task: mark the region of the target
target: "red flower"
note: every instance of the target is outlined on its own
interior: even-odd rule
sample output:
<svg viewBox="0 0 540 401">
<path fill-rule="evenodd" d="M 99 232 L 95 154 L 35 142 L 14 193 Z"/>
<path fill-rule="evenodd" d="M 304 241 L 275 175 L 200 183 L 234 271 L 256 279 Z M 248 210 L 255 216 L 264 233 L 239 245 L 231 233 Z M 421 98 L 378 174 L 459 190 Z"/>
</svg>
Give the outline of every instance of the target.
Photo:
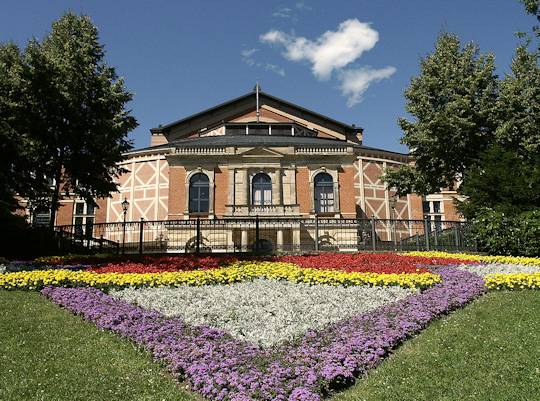
<svg viewBox="0 0 540 401">
<path fill-rule="evenodd" d="M 284 256 L 277 259 L 280 261 L 293 263 L 303 267 L 321 269 L 336 269 L 349 272 L 401 273 L 407 273 L 430 272 L 423 266 L 448 265 L 468 262 L 463 260 L 440 258 L 414 257 L 406 256 L 390 253 L 379 254 L 367 253 L 348 254 L 328 253 L 323 254 L 299 256 Z"/>
<path fill-rule="evenodd" d="M 184 255 L 182 256 L 167 256 L 163 257 L 145 256 L 138 258 L 134 258 L 118 263 L 110 263 L 100 266 L 88 269 L 88 271 L 99 273 L 149 273 L 170 272 L 196 270 L 202 270 L 218 268 L 230 264 L 238 259 L 230 256 L 206 256 Z"/>
</svg>

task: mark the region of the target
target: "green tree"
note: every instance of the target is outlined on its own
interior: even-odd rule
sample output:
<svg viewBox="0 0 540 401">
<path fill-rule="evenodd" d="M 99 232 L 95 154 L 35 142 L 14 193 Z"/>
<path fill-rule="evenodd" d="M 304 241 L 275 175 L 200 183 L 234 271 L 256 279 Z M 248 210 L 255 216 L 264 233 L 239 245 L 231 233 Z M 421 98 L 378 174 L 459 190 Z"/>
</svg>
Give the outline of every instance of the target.
<svg viewBox="0 0 540 401">
<path fill-rule="evenodd" d="M 33 166 L 32 173 L 48 191 L 39 194 L 31 193 L 31 200 L 38 201 L 46 198 L 51 208 L 51 228 L 54 222 L 62 193 L 73 193 L 92 202 L 94 198 L 109 196 L 110 192 L 117 189 L 114 180 L 123 170 L 116 164 L 122 160 L 122 153 L 132 148 L 126 136 L 138 123 L 126 108 L 133 95 L 125 88 L 123 79 L 118 77 L 114 68 L 107 65 L 103 46 L 99 43 L 98 32 L 89 17 L 68 13 L 52 24 L 52 31 L 41 41 L 31 40 L 20 58 L 23 68 L 15 80 L 20 78 L 23 95 L 15 98 L 16 108 L 21 111 L 8 123 L 17 136 L 24 137 L 27 143 L 32 145 L 28 151 Z M 49 179 L 54 179 L 53 187 L 46 187 Z"/>
<path fill-rule="evenodd" d="M 538 21 L 540 22 L 540 2 L 537 0 L 521 0 L 521 1 L 524 5 L 527 13 L 533 15 L 535 15 Z M 532 27 L 532 30 L 536 37 L 540 38 L 540 26 L 536 25 Z M 539 51 L 540 49 L 540 43 L 539 45 Z"/>
<path fill-rule="evenodd" d="M 23 57 L 18 47 L 12 43 L 0 44 L 0 208 L 4 214 L 13 210 L 18 206 L 15 198 L 17 194 L 29 198 L 38 198 L 46 189 L 42 179 L 38 179 L 37 168 L 32 156 L 35 152 L 36 144 L 29 137 L 28 100 L 28 90 L 29 68 L 23 61 Z"/>
<path fill-rule="evenodd" d="M 511 73 L 505 76 L 500 85 L 500 95 L 497 103 L 499 124 L 495 132 L 497 142 L 506 149 L 513 151 L 525 163 L 532 159 L 536 159 L 540 153 L 540 68 L 538 64 L 538 53 L 528 51 L 526 46 L 518 46 L 511 65 Z"/>
<path fill-rule="evenodd" d="M 465 174 L 464 183 L 459 190 L 467 198 L 457 206 L 460 211 L 467 219 L 475 218 L 478 214 L 487 209 L 509 215 L 513 215 L 540 208 L 540 153 L 535 156 L 531 156 L 525 160 L 513 151 L 507 149 L 499 144 L 495 144 L 481 154 L 476 164 L 470 167 Z"/>
<path fill-rule="evenodd" d="M 453 34 L 444 33 L 440 35 L 436 43 L 434 52 L 421 61 L 421 74 L 412 79 L 410 86 L 405 92 L 407 112 L 413 116 L 415 120 L 400 119 L 399 124 L 404 132 L 401 142 L 409 147 L 415 160 L 414 168 L 407 166 L 393 171 L 389 170 L 385 172 L 385 179 L 390 186 L 395 187 L 400 195 L 413 192 L 421 194 L 437 192 L 442 188 L 453 188 L 456 181 L 462 178 L 467 169 L 476 162 L 479 154 L 488 148 L 494 137 L 496 103 L 498 88 L 493 55 L 480 54 L 478 47 L 473 44 L 462 46 L 459 39 Z"/>
</svg>

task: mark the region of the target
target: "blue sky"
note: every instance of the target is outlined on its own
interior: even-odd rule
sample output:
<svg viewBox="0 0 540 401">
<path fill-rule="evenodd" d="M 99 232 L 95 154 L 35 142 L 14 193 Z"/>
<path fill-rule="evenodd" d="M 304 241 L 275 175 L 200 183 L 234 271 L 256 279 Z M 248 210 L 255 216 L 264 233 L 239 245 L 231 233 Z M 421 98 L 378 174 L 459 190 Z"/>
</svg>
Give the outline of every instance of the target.
<svg viewBox="0 0 540 401">
<path fill-rule="evenodd" d="M 32 36 L 41 38 L 49 31 L 51 22 L 68 10 L 89 14 L 100 31 L 101 41 L 106 47 L 108 61 L 126 81 L 127 87 L 136 94 L 131 106 L 140 126 L 130 134 L 137 148 L 149 145 L 149 128 L 173 121 L 248 92 L 258 79 L 264 91 L 349 124 L 354 123 L 365 128 L 364 143 L 369 146 L 400 151 L 407 151 L 399 142 L 401 134 L 396 118 L 405 115 L 403 93 L 413 75 L 418 74 L 420 58 L 432 50 L 437 35 L 442 31 L 457 33 L 464 42 L 475 41 L 484 52 L 494 52 L 499 75 L 507 72 L 517 41 L 514 32 L 529 30 L 536 20 L 526 14 L 518 0 L 442 0 L 270 1 L 74 1 L 4 0 L 0 17 L 0 42 L 11 40 L 22 45 Z"/>
</svg>

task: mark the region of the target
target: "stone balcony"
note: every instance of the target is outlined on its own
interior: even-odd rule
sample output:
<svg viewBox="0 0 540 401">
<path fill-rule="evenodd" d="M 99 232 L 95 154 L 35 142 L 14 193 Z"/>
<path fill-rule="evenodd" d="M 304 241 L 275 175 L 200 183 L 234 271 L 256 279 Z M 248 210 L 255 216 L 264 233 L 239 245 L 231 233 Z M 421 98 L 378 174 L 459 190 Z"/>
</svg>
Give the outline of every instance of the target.
<svg viewBox="0 0 540 401">
<path fill-rule="evenodd" d="M 293 205 L 226 205 L 226 217 L 255 217 L 257 216 L 262 217 L 291 217 L 300 215 L 299 207 L 298 203 Z"/>
</svg>

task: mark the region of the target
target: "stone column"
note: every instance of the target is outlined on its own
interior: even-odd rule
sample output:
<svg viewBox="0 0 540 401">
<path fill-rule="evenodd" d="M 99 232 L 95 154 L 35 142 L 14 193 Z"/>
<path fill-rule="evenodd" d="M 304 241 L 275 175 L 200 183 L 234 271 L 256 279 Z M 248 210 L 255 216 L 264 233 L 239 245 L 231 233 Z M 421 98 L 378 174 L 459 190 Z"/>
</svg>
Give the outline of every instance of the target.
<svg viewBox="0 0 540 401">
<path fill-rule="evenodd" d="M 283 203 L 282 200 L 282 172 L 281 168 L 277 168 L 275 172 L 275 185 L 273 185 L 273 191 L 275 195 L 273 204 L 277 205 L 281 205 Z"/>
<path fill-rule="evenodd" d="M 243 251 L 247 251 L 248 247 L 248 233 L 247 229 L 242 229 L 241 234 L 241 250 Z"/>
<path fill-rule="evenodd" d="M 294 250 L 299 250 L 300 248 L 301 239 L 300 232 L 300 227 L 298 226 L 293 226 L 292 231 L 292 239 Z"/>
<path fill-rule="evenodd" d="M 238 180 L 236 182 L 236 205 L 245 205 L 249 204 L 248 200 L 249 194 L 249 183 L 248 172 L 246 168 L 237 170 L 237 176 Z"/>
<path fill-rule="evenodd" d="M 283 230 L 278 228 L 276 237 L 276 242 L 277 250 L 282 250 L 283 246 Z"/>
</svg>

